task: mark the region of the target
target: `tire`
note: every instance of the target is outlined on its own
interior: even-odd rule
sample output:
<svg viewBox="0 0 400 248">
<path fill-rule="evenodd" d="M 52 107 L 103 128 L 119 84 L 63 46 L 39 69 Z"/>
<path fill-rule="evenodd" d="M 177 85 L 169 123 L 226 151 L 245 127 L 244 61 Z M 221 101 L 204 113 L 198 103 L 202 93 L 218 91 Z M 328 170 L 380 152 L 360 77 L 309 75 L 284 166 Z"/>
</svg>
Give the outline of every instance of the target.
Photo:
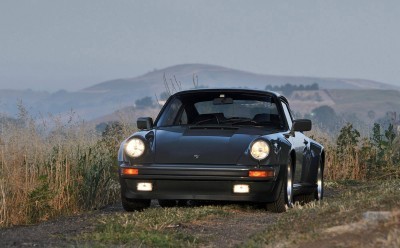
<svg viewBox="0 0 400 248">
<path fill-rule="evenodd" d="M 317 175 L 317 188 L 315 191 L 314 195 L 314 199 L 318 201 L 323 199 L 324 193 L 324 181 L 323 176 L 324 164 L 322 159 L 320 158 Z"/>
<path fill-rule="evenodd" d="M 164 208 L 173 207 L 177 206 L 177 201 L 175 200 L 163 200 L 159 199 L 158 202 L 160 206 Z"/>
<path fill-rule="evenodd" d="M 285 172 L 284 178 L 284 182 L 278 194 L 278 198 L 275 202 L 269 203 L 267 205 L 267 210 L 276 213 L 281 213 L 286 211 L 286 208 L 290 208 L 293 207 L 293 170 L 292 161 L 290 157 L 289 157 L 284 174 Z"/>
</svg>

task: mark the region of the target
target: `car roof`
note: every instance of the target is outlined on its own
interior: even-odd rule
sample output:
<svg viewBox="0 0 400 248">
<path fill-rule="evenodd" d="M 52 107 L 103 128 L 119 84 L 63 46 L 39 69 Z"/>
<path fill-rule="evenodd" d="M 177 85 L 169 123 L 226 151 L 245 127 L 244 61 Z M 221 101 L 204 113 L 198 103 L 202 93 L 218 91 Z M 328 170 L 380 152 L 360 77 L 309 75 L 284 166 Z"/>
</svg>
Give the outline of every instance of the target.
<svg viewBox="0 0 400 248">
<path fill-rule="evenodd" d="M 282 100 L 288 104 L 288 102 L 287 98 L 280 94 L 276 92 L 263 90 L 247 89 L 224 88 L 223 88 L 209 88 L 205 89 L 195 89 L 180 91 L 174 94 L 173 96 L 179 96 L 188 94 L 203 93 L 208 93 L 206 92 L 215 93 L 219 93 L 217 92 L 226 93 L 249 93 L 258 94 L 273 95 Z"/>
</svg>

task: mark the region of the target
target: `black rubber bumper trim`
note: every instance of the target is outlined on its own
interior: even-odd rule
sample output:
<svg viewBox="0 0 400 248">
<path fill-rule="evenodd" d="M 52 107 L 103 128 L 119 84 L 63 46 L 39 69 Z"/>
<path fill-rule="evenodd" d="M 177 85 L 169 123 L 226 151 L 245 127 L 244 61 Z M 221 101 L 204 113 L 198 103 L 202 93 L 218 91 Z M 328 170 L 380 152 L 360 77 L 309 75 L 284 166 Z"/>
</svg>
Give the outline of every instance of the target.
<svg viewBox="0 0 400 248">
<path fill-rule="evenodd" d="M 261 168 L 257 167 L 232 165 L 227 166 L 215 165 L 158 165 L 152 164 L 140 166 L 129 166 L 122 164 L 120 168 L 135 168 L 139 170 L 139 175 L 130 176 L 128 175 L 123 175 L 122 178 L 143 179 L 171 179 L 182 180 L 180 179 L 189 180 L 238 180 L 261 181 L 272 181 L 276 179 L 276 175 L 279 167 L 269 166 L 265 166 Z M 256 178 L 247 176 L 250 170 L 274 171 L 275 176 L 266 178 Z"/>
<path fill-rule="evenodd" d="M 127 199 L 162 199 L 197 200 L 212 200 L 235 201 L 255 201 L 259 202 L 272 201 L 275 182 L 270 182 L 262 181 L 257 182 L 251 181 L 212 181 L 204 180 L 200 181 L 186 180 L 152 180 L 130 179 L 122 179 L 121 183 L 125 186 L 124 195 Z M 137 191 L 137 184 L 142 182 L 152 183 L 154 189 L 150 192 Z M 250 193 L 234 193 L 233 188 L 235 184 L 244 184 L 248 185 L 250 189 Z"/>
<path fill-rule="evenodd" d="M 285 166 L 271 166 L 259 168 L 233 165 L 234 166 L 192 165 L 159 165 L 129 166 L 121 165 L 121 168 L 139 168 L 139 175 L 133 176 L 120 176 L 121 191 L 121 195 L 127 199 L 165 199 L 188 200 L 244 201 L 249 202 L 271 202 L 277 200 L 277 193 L 282 185 L 282 169 Z M 252 178 L 248 177 L 248 171 L 253 169 L 268 170 L 275 170 L 275 178 Z M 233 186 L 236 184 L 247 184 L 250 188 L 250 193 L 233 193 Z M 137 182 L 150 182 L 153 186 L 152 192 L 137 191 Z"/>
</svg>

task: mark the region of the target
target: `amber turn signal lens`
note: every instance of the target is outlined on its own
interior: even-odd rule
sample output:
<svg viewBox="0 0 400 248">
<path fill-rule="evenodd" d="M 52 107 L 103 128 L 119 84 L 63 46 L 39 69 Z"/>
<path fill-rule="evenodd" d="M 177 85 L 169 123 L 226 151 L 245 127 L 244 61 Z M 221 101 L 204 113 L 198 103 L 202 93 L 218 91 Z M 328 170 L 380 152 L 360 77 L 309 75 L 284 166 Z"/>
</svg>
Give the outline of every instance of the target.
<svg viewBox="0 0 400 248">
<path fill-rule="evenodd" d="M 249 171 L 249 177 L 272 177 L 274 176 L 274 172 L 272 171 L 260 171 L 257 170 L 253 171 Z"/>
<path fill-rule="evenodd" d="M 137 175 L 139 174 L 139 170 L 138 169 L 130 168 L 122 168 L 121 173 L 123 175 Z"/>
</svg>

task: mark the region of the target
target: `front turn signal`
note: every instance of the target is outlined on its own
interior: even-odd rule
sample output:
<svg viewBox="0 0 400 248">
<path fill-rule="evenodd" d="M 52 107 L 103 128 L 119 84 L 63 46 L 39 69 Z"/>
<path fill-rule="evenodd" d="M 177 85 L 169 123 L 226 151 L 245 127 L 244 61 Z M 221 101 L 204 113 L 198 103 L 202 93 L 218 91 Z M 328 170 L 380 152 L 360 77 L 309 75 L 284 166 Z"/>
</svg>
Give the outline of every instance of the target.
<svg viewBox="0 0 400 248">
<path fill-rule="evenodd" d="M 273 177 L 274 175 L 274 171 L 264 171 L 256 170 L 253 170 L 249 171 L 249 177 L 264 178 L 269 177 Z"/>
<path fill-rule="evenodd" d="M 121 174 L 124 175 L 137 175 L 139 174 L 139 170 L 138 169 L 130 168 L 122 168 L 121 170 Z"/>
</svg>

